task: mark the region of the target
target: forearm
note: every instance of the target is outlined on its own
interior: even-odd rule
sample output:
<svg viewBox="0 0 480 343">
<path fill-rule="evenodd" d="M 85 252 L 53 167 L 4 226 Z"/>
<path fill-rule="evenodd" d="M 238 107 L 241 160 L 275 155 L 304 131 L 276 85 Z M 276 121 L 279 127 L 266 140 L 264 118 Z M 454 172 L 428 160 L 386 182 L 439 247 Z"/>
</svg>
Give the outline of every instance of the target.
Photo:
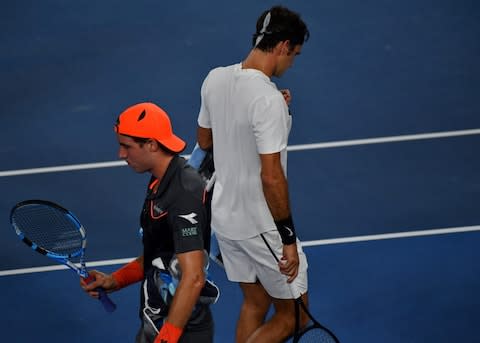
<svg viewBox="0 0 480 343">
<path fill-rule="evenodd" d="M 290 216 L 288 183 L 281 164 L 280 157 L 281 159 L 280 153 L 275 153 L 271 154 L 260 154 L 261 168 L 260 176 L 264 195 L 272 216 L 274 220 L 281 220 Z"/>
<path fill-rule="evenodd" d="M 295 230 L 290 210 L 289 201 L 288 183 L 283 170 L 280 160 L 280 156 L 279 152 L 274 154 L 260 155 L 262 163 L 261 178 L 264 195 L 274 221 L 282 239 L 283 244 L 286 245 L 294 244 L 296 241 L 296 237 Z"/>
<path fill-rule="evenodd" d="M 184 274 L 180 280 L 178 285 L 168 313 L 167 321 L 179 328 L 184 328 L 190 317 L 194 307 L 198 300 L 198 298 L 205 282 L 205 276 L 202 271 L 193 275 Z"/>
<path fill-rule="evenodd" d="M 121 268 L 112 273 L 112 278 L 115 282 L 115 288 L 120 289 L 129 285 L 143 280 L 144 275 L 143 260 L 143 255 L 138 257 L 134 260 L 121 267 Z"/>
<path fill-rule="evenodd" d="M 274 220 L 279 220 L 284 219 L 290 216 L 289 196 L 288 191 L 288 183 L 283 173 L 276 173 L 278 174 L 270 177 L 262 176 L 262 185 L 264 194 L 266 201 L 271 213 Z"/>
</svg>

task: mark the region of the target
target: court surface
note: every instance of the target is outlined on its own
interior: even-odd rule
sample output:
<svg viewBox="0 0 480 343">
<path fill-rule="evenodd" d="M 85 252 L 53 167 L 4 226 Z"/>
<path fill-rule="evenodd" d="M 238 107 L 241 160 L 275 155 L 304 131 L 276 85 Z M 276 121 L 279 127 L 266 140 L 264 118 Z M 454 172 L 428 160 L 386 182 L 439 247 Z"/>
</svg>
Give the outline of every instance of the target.
<svg viewBox="0 0 480 343">
<path fill-rule="evenodd" d="M 312 34 L 292 69 L 276 82 L 280 88 L 289 88 L 293 95 L 288 177 L 294 219 L 309 259 L 311 311 L 344 342 L 371 343 L 478 342 L 480 271 L 480 209 L 480 104 L 477 100 L 480 86 L 480 4 L 473 1 L 304 1 L 279 2 L 301 13 Z M 118 114 L 133 102 L 154 101 L 169 112 L 176 133 L 190 143 L 185 152 L 190 153 L 194 143 L 201 82 L 211 67 L 236 63 L 248 53 L 255 20 L 261 11 L 275 4 L 264 1 L 221 2 L 182 1 L 177 3 L 141 0 L 134 3 L 105 0 L 100 2 L 32 1 L 22 0 L 0 5 L 1 80 L 0 125 L 0 305 L 4 312 L 0 327 L 7 342 L 132 342 L 137 329 L 138 287 L 134 286 L 111 295 L 119 307 L 114 314 L 106 314 L 98 303 L 84 295 L 71 271 L 56 269 L 49 260 L 32 251 L 16 238 L 8 219 L 10 208 L 18 201 L 35 197 L 55 201 L 73 210 L 85 225 L 89 238 L 87 257 L 92 267 L 108 272 L 141 252 L 138 220 L 148 175 L 138 175 L 117 160 L 117 144 L 112 128 Z M 221 289 L 220 301 L 212 307 L 216 323 L 215 342 L 232 342 L 241 296 L 237 286 L 228 282 L 219 267 L 212 265 L 211 272 Z"/>
</svg>

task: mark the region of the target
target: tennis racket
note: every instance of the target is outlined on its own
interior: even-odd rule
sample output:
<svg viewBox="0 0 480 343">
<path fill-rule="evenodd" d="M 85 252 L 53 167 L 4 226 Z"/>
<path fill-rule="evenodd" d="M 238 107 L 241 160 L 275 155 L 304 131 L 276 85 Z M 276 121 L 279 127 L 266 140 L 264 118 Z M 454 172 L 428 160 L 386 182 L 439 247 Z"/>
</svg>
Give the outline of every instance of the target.
<svg viewBox="0 0 480 343">
<path fill-rule="evenodd" d="M 49 201 L 41 200 L 26 200 L 15 205 L 12 209 L 10 215 L 10 221 L 16 233 L 20 239 L 34 250 L 70 268 L 89 283 L 94 282 L 94 277 L 89 275 L 86 269 L 84 257 L 87 240 L 86 239 L 86 231 L 74 214 L 59 205 Z M 99 287 L 99 299 L 107 312 L 112 312 L 116 309 L 116 305 L 112 302 L 104 290 Z M 78 260 L 78 264 L 73 262 Z"/>
<path fill-rule="evenodd" d="M 293 338 L 293 343 L 301 342 L 308 343 L 306 342 L 325 343 L 340 343 L 337 337 L 333 333 L 333 332 L 318 322 L 309 311 L 307 307 L 303 301 L 300 293 L 296 288 L 294 284 L 289 283 L 293 296 L 299 295 L 295 300 L 295 332 Z M 304 328 L 300 328 L 300 316 L 302 310 L 307 315 L 311 322 Z"/>
<path fill-rule="evenodd" d="M 301 298 L 301 293 L 297 288 L 294 283 L 288 283 L 295 303 L 295 329 L 293 337 L 293 343 L 303 342 L 304 343 L 310 342 L 321 343 L 341 343 L 331 330 L 322 325 L 314 318 Z M 310 321 L 305 328 L 301 328 L 300 325 L 301 310 L 307 315 Z M 268 243 L 263 234 L 261 236 L 272 255 L 279 264 L 280 261 Z"/>
</svg>

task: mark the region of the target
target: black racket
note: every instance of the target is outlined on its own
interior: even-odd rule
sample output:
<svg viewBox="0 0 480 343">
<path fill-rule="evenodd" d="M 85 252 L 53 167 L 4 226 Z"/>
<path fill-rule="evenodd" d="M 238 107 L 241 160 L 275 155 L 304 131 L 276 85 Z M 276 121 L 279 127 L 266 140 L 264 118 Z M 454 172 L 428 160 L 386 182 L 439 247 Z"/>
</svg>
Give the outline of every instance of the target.
<svg viewBox="0 0 480 343">
<path fill-rule="evenodd" d="M 94 281 L 94 277 L 89 275 L 86 269 L 84 257 L 87 240 L 86 239 L 86 231 L 74 214 L 59 205 L 49 201 L 41 200 L 26 200 L 15 205 L 12 209 L 10 215 L 10 221 L 18 237 L 26 244 L 39 253 L 53 259 L 57 262 L 65 265 L 74 271 L 89 283 Z M 116 305 L 112 302 L 104 290 L 99 288 L 99 299 L 107 312 L 112 312 L 116 309 Z M 73 262 L 78 260 L 78 265 Z"/>
<path fill-rule="evenodd" d="M 340 343 L 338 339 L 331 330 L 320 324 L 313 316 L 309 311 L 307 307 L 301 298 L 300 294 L 295 300 L 295 332 L 293 338 L 293 343 L 301 342 L 332 343 Z M 302 310 L 308 317 L 310 319 L 310 323 L 304 328 L 300 328 L 300 316 Z M 292 295 L 296 296 L 301 293 L 296 290 L 295 286 L 292 284 L 290 284 Z"/>
<path fill-rule="evenodd" d="M 289 285 L 295 304 L 295 329 L 293 337 L 293 343 L 301 342 L 305 343 L 309 342 L 322 343 L 341 343 L 331 330 L 319 323 L 312 315 L 303 301 L 300 292 L 292 282 Z M 301 310 L 308 316 L 310 321 L 305 328 L 301 328 L 300 325 Z M 280 261 L 268 243 L 263 234 L 261 236 L 272 255 L 279 264 Z"/>
</svg>

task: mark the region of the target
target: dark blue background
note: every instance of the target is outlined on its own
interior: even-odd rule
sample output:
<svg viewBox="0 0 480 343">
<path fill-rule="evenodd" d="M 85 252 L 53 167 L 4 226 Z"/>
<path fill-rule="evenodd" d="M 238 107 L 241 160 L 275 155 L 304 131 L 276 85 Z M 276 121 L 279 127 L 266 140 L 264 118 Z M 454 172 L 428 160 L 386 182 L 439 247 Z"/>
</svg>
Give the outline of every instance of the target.
<svg viewBox="0 0 480 343">
<path fill-rule="evenodd" d="M 248 53 L 256 19 L 261 12 L 275 3 L 264 1 L 192 1 L 168 2 L 141 0 L 134 2 L 110 1 L 19 1 L 1 4 L 0 12 L 0 171 L 116 160 L 118 148 L 112 129 L 116 117 L 127 105 L 151 100 L 169 111 L 175 131 L 189 143 L 187 154 L 193 148 L 201 82 L 211 67 L 239 62 Z M 294 121 L 290 145 L 363 138 L 480 128 L 480 5 L 474 1 L 437 0 L 375 1 L 328 0 L 324 1 L 279 1 L 302 14 L 312 34 L 292 68 L 277 84 L 292 91 Z M 289 178 L 293 211 L 300 236 L 304 241 L 392 232 L 479 225 L 480 165 L 478 156 L 480 136 L 471 136 L 291 152 L 289 156 Z M 477 338 L 479 273 L 477 232 L 443 236 L 311 247 L 305 248 L 310 258 L 310 290 L 314 312 L 346 342 L 474 342 Z M 29 198 L 42 198 L 56 201 L 73 210 L 85 225 L 89 235 L 88 259 L 93 261 L 137 256 L 142 246 L 137 238 L 139 212 L 148 175 L 138 175 L 124 167 L 55 173 L 0 177 L 0 240 L 0 270 L 46 265 L 52 263 L 25 248 L 16 238 L 8 222 L 8 212 L 15 202 Z M 88 341 L 132 341 L 136 328 L 137 289 L 133 287 L 114 295 L 120 310 L 110 316 L 80 291 L 75 277 L 66 271 L 0 277 L 1 305 L 7 315 L 0 327 L 8 341 L 84 342 Z M 241 296 L 236 286 L 226 282 L 222 272 L 213 267 L 214 276 L 222 287 L 222 297 L 213 310 L 217 321 L 217 342 L 231 342 Z"/>
</svg>

